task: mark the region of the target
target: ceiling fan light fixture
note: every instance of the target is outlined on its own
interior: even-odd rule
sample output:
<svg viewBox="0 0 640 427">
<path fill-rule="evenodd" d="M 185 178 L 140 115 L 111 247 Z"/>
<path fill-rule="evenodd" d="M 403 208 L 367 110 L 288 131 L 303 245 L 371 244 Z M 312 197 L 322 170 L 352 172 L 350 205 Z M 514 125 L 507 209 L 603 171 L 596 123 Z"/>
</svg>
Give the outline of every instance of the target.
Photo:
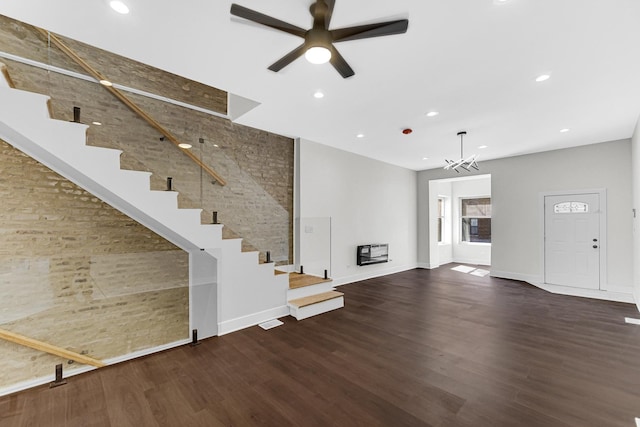
<svg viewBox="0 0 640 427">
<path fill-rule="evenodd" d="M 325 47 L 321 46 L 314 46 L 310 48 L 305 52 L 305 57 L 307 61 L 313 64 L 323 64 L 328 62 L 331 58 L 331 51 Z"/>
</svg>

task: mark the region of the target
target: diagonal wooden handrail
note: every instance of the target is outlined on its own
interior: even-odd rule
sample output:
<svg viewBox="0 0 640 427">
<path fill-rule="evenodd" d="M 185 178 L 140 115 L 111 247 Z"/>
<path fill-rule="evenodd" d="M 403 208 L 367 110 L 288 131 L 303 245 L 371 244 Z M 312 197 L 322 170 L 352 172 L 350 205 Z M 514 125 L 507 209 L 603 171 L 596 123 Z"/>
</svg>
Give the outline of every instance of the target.
<svg viewBox="0 0 640 427">
<path fill-rule="evenodd" d="M 8 71 L 7 67 L 4 63 L 0 62 L 0 71 L 11 88 L 15 88 L 15 85 Z"/>
<path fill-rule="evenodd" d="M 164 137 L 178 147 L 180 142 L 173 134 L 127 97 L 119 90 L 112 86 L 103 85 L 103 87 L 113 94 L 117 98 L 135 113 L 163 135 Z M 39 27 L 35 27 L 44 37 L 48 38 L 66 55 L 98 81 L 109 81 L 107 78 L 85 61 L 55 35 Z M 182 152 L 191 159 L 210 175 L 222 186 L 226 185 L 226 181 L 216 172 L 210 167 L 204 163 L 190 151 L 181 148 Z"/>
<path fill-rule="evenodd" d="M 51 354 L 80 363 L 98 367 L 103 367 L 107 365 L 99 360 L 59 347 L 12 332 L 6 330 L 0 329 L 0 338 L 14 343 Z"/>
</svg>

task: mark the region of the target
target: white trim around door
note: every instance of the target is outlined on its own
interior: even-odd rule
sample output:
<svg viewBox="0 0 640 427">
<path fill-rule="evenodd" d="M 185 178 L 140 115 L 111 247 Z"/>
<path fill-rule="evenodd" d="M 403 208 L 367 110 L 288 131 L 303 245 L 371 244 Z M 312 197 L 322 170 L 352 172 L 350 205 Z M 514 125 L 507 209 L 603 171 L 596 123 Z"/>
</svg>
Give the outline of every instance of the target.
<svg viewBox="0 0 640 427">
<path fill-rule="evenodd" d="M 539 195 L 539 203 L 540 233 L 539 242 L 541 267 L 540 276 L 543 282 L 545 281 L 545 219 L 545 197 L 550 196 L 597 194 L 599 195 L 599 210 L 600 214 L 599 219 L 600 238 L 599 245 L 599 273 L 600 291 L 607 291 L 609 287 L 607 279 L 607 208 L 606 189 L 587 189 L 585 190 L 570 190 L 564 191 L 542 192 Z M 556 286 L 544 283 L 549 286 Z"/>
</svg>

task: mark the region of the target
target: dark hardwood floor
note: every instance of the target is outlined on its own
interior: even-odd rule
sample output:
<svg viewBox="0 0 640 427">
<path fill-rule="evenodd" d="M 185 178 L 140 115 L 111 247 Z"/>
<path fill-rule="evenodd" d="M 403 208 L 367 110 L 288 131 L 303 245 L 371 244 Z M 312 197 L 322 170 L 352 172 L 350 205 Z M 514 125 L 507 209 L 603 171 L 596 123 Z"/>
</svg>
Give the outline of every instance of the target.
<svg viewBox="0 0 640 427">
<path fill-rule="evenodd" d="M 299 322 L 287 316 L 284 325 L 267 331 L 257 327 L 203 341 L 199 347 L 187 346 L 69 378 L 67 385 L 53 389 L 42 387 L 0 398 L 0 426 L 391 426 L 568 426 L 635 427 L 635 417 L 640 417 L 640 326 L 624 324 L 624 317 L 640 317 L 633 305 L 553 295 L 523 283 L 459 273 L 445 266 L 435 270 L 415 270 L 339 287 L 345 294 L 345 308 Z"/>
</svg>

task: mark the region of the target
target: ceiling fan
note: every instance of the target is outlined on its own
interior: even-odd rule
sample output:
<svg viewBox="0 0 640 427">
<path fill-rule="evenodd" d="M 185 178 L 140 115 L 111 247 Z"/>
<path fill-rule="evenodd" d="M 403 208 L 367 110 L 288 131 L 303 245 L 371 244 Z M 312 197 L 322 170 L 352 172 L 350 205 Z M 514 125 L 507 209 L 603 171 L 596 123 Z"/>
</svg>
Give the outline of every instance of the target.
<svg viewBox="0 0 640 427">
<path fill-rule="evenodd" d="M 408 27 L 408 20 L 404 19 L 350 27 L 338 29 L 329 30 L 330 23 L 336 0 L 317 0 L 309 7 L 314 21 L 312 29 L 306 30 L 288 23 L 236 4 L 231 4 L 231 14 L 235 16 L 291 34 L 295 35 L 304 39 L 303 43 L 267 68 L 273 71 L 277 72 L 304 54 L 308 61 L 314 63 L 323 63 L 330 62 L 343 78 L 348 78 L 355 74 L 353 70 L 335 47 L 334 43 L 353 40 L 405 33 Z"/>
</svg>

